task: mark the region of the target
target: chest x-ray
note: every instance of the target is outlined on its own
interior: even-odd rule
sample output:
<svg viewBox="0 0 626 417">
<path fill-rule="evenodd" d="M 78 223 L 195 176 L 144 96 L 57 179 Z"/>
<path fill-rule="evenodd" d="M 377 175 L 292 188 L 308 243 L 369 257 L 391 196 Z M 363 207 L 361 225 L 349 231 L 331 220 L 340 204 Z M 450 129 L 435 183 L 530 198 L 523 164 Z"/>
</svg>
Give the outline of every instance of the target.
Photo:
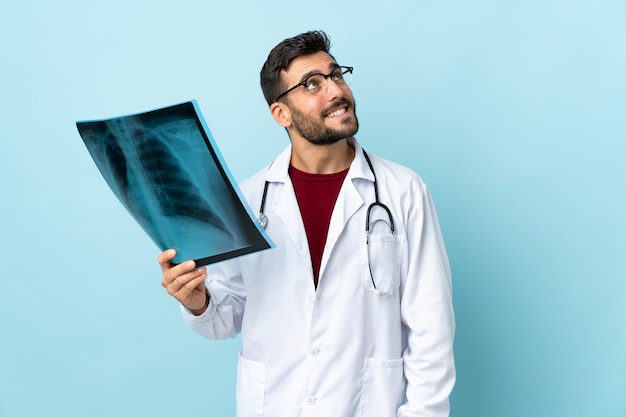
<svg viewBox="0 0 626 417">
<path fill-rule="evenodd" d="M 79 133 L 104 178 L 115 195 L 160 249 L 176 248 L 175 264 L 192 258 L 199 266 L 273 247 L 273 243 L 256 220 L 222 158 L 195 101 L 185 103 L 137 114 L 102 120 L 77 122 Z"/>
</svg>

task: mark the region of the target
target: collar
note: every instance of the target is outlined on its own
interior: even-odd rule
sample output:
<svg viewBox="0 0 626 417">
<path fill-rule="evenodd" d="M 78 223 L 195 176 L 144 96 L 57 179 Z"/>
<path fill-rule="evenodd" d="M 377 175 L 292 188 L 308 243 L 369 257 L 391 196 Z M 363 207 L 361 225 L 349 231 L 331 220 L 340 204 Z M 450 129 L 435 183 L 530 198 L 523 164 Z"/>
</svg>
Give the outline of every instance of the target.
<svg viewBox="0 0 626 417">
<path fill-rule="evenodd" d="M 358 141 L 354 137 L 347 139 L 348 143 L 355 148 L 355 157 L 351 164 L 346 178 L 353 179 L 359 178 L 374 182 L 374 177 L 363 154 L 363 150 Z M 288 170 L 290 162 L 292 145 L 290 143 L 278 156 L 270 166 L 267 171 L 264 177 L 264 181 L 285 183 L 288 178 Z"/>
</svg>

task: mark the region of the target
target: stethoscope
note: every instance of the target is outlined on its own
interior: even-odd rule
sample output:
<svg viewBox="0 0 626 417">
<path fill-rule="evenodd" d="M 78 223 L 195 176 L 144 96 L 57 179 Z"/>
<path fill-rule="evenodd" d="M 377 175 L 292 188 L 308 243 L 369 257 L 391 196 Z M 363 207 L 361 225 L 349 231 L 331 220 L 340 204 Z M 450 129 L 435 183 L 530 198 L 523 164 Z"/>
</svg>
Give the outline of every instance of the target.
<svg viewBox="0 0 626 417">
<path fill-rule="evenodd" d="M 375 201 L 368 206 L 366 213 L 366 222 L 365 226 L 368 264 L 372 284 L 375 292 L 386 295 L 391 294 L 395 277 L 395 227 L 392 214 L 389 208 L 383 203 L 379 199 L 378 187 L 376 174 L 371 161 L 367 153 L 363 149 L 363 153 L 370 170 L 374 177 L 374 183 Z M 377 286 L 373 276 L 370 257 L 370 235 L 373 224 L 378 222 L 382 222 L 386 223 L 392 236 L 392 249 L 393 247 L 392 262 L 393 268 L 390 283 L 390 288 L 386 291 L 380 291 Z M 269 181 L 266 180 L 264 186 L 258 219 L 261 226 L 265 229 L 268 223 L 268 219 L 264 211 L 268 191 Z M 388 222 L 383 219 L 375 220 L 372 224 L 370 221 L 371 210 L 375 207 L 382 208 L 386 213 L 388 218 Z"/>
</svg>

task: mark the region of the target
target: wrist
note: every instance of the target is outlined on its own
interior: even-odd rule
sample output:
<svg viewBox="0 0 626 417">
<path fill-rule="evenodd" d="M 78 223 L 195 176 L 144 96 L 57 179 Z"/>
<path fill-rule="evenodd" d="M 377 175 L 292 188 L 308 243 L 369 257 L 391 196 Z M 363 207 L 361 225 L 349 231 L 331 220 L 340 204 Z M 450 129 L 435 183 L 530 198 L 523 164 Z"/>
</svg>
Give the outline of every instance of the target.
<svg viewBox="0 0 626 417">
<path fill-rule="evenodd" d="M 209 296 L 208 290 L 205 289 L 205 299 L 204 304 L 201 308 L 197 309 L 194 309 L 187 307 L 188 311 L 195 316 L 199 316 L 204 313 L 207 309 L 209 304 L 210 298 L 210 294 Z"/>
</svg>

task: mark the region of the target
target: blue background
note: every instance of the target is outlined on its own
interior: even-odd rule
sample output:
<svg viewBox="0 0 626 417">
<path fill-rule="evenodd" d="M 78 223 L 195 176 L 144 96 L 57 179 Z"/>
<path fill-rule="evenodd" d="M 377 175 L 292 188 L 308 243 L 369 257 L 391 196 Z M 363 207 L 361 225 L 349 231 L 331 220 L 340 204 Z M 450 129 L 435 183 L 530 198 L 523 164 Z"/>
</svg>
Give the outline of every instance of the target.
<svg viewBox="0 0 626 417">
<path fill-rule="evenodd" d="M 196 99 L 234 176 L 240 181 L 271 161 L 288 141 L 283 129 L 272 122 L 258 85 L 258 72 L 271 47 L 284 38 L 311 29 L 323 28 L 331 35 L 339 62 L 356 67 L 353 85 L 361 126 L 358 138 L 369 151 L 408 165 L 420 173 L 434 194 L 452 265 L 458 329 L 456 343 L 458 382 L 452 398 L 453 417 L 626 416 L 626 220 L 626 116 L 626 2 L 614 0 L 554 0 L 521 2 L 486 0 L 297 2 L 283 3 L 253 1 L 211 2 L 180 0 L 173 2 L 4 1 L 0 7 L 0 163 L 2 282 L 0 289 L 0 416 L 234 416 L 235 361 L 240 340 L 206 341 L 191 333 L 182 322 L 176 304 L 160 286 L 158 250 L 117 201 L 100 176 L 73 124 L 77 120 L 111 117 Z"/>
</svg>

